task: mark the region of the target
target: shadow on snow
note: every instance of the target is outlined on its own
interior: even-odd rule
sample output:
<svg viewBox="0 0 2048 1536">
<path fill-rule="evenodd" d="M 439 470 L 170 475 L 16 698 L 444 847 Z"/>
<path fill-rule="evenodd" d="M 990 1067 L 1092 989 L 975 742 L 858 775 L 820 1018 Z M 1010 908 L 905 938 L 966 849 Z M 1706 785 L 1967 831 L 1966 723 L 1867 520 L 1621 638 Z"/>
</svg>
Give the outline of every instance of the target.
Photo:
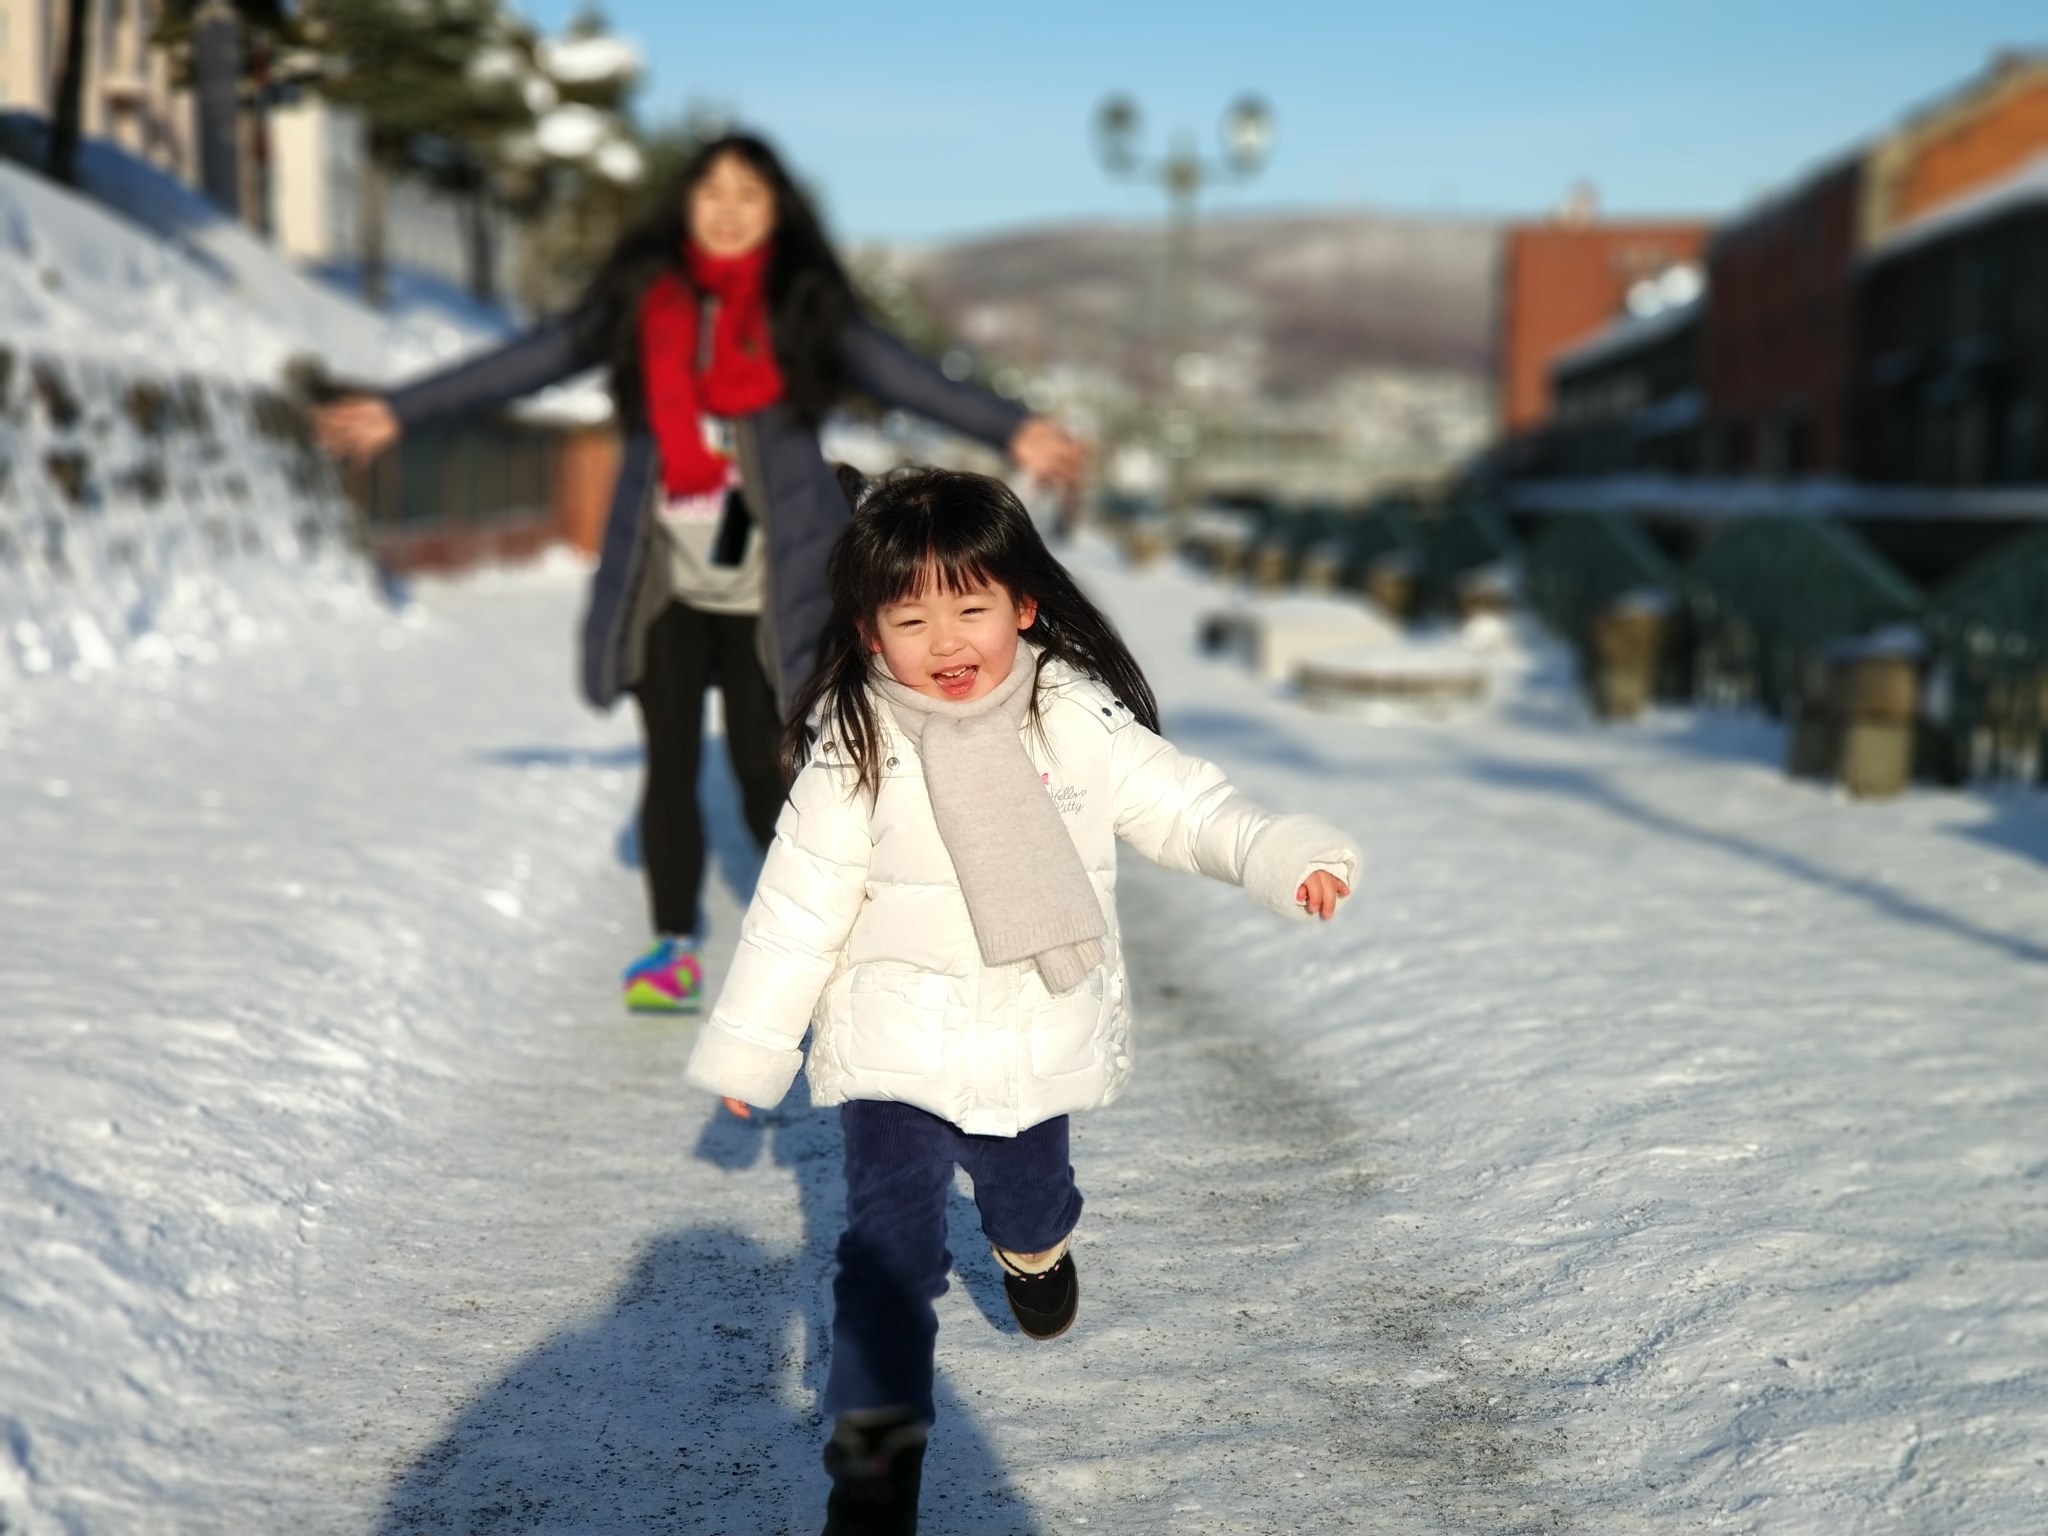
<svg viewBox="0 0 2048 1536">
<path fill-rule="evenodd" d="M 836 1114 L 811 1107 L 801 1079 L 784 1106 L 746 1123 L 720 1111 L 707 1122 L 695 1150 L 698 1178 L 737 1177 L 767 1160 L 792 1176 L 801 1209 L 803 1239 L 793 1252 L 771 1249 L 742 1232 L 712 1225 L 678 1230 L 648 1242 L 602 1314 L 570 1327 L 511 1369 L 458 1417 L 396 1482 L 377 1528 L 379 1536 L 435 1532 L 797 1533 L 819 1529 L 828 1485 L 818 1459 L 827 1430 L 816 1407 L 829 1357 L 832 1255 L 841 1221 L 840 1141 Z M 1035 1522 L 941 1368 L 937 1420 L 925 1475 L 924 1530 L 1025 1534 Z M 992 1260 L 956 1275 L 984 1315 L 1014 1330 Z M 957 1236 L 978 1235 L 965 1251 L 984 1255 L 973 1205 L 956 1191 L 950 1215 Z"/>
</svg>

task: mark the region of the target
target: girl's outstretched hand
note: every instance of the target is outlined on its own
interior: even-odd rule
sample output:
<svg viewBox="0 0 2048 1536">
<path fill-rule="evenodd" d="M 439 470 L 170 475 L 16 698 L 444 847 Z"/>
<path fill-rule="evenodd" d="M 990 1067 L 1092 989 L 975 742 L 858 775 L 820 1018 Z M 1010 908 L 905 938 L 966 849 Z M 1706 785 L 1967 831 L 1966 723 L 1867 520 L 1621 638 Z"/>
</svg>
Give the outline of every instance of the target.
<svg viewBox="0 0 2048 1536">
<path fill-rule="evenodd" d="M 725 1096 L 722 1100 L 724 1107 L 736 1116 L 742 1119 L 750 1119 L 752 1115 L 752 1107 L 743 1100 Z"/>
<path fill-rule="evenodd" d="M 1011 457 L 1031 476 L 1054 487 L 1066 489 L 1077 488 L 1085 476 L 1089 456 L 1087 446 L 1047 419 L 1035 416 L 1026 419 L 1017 429 L 1008 446 Z"/>
<path fill-rule="evenodd" d="M 1296 901 L 1325 922 L 1333 916 L 1341 899 L 1351 894 L 1350 886 L 1329 871 L 1319 870 L 1311 873 L 1296 894 Z"/>
</svg>

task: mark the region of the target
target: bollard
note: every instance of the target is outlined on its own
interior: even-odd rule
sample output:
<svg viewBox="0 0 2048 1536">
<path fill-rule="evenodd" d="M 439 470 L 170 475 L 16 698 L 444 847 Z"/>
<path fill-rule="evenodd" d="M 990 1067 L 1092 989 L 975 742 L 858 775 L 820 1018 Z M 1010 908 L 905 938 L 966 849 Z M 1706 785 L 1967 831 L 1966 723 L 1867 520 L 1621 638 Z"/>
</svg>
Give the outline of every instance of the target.
<svg viewBox="0 0 2048 1536">
<path fill-rule="evenodd" d="M 1404 624 L 1413 617 L 1417 603 L 1418 583 L 1417 563 L 1412 556 L 1403 551 L 1380 556 L 1369 565 L 1365 574 L 1364 587 L 1367 596 L 1391 619 Z"/>
<path fill-rule="evenodd" d="M 1810 655 L 1801 660 L 1787 737 L 1786 773 L 1794 778 L 1833 779 L 1840 752 L 1833 699 L 1833 665 L 1826 656 Z"/>
<path fill-rule="evenodd" d="M 1627 594 L 1599 612 L 1590 623 L 1587 646 L 1592 698 L 1596 713 L 1604 720 L 1623 721 L 1638 719 L 1651 701 L 1667 625 L 1668 599 L 1660 591 Z"/>
<path fill-rule="evenodd" d="M 1903 649 L 1870 647 L 1848 648 L 1836 654 L 1832 671 L 1834 728 L 1836 741 L 1835 778 L 1850 795 L 1860 798 L 1884 798 L 1900 794 L 1911 781 L 1919 685 L 1919 657 Z"/>
<path fill-rule="evenodd" d="M 1488 616 L 1505 617 L 1514 609 L 1517 593 L 1517 584 L 1513 571 L 1497 563 L 1466 572 L 1457 579 L 1455 597 L 1458 617 L 1461 623 Z"/>
<path fill-rule="evenodd" d="M 1143 568 L 1157 562 L 1167 551 L 1167 537 L 1164 529 L 1153 521 L 1134 521 L 1126 526 L 1123 541 L 1124 554 L 1129 564 L 1137 568 Z"/>
<path fill-rule="evenodd" d="M 1300 585 L 1305 591 L 1327 594 L 1335 591 L 1338 587 L 1342 564 L 1341 551 L 1327 545 L 1310 550 L 1302 559 L 1300 571 Z"/>
<path fill-rule="evenodd" d="M 1252 576 L 1254 588 L 1263 593 L 1275 593 L 1285 584 L 1289 573 L 1290 557 L 1286 545 L 1276 542 L 1261 544 L 1254 552 L 1252 562 Z"/>
</svg>

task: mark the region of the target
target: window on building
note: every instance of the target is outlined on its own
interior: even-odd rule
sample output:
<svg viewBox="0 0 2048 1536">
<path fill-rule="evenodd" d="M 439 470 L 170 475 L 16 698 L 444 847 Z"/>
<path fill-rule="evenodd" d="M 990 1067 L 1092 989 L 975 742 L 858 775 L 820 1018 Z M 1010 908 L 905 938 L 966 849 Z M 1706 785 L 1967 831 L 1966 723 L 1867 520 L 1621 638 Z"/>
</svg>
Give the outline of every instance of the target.
<svg viewBox="0 0 2048 1536">
<path fill-rule="evenodd" d="M 1813 426 L 1811 412 L 1803 405 L 1788 408 L 1781 416 L 1779 425 L 1781 472 L 1787 475 L 1802 475 L 1811 471 L 1814 459 Z"/>
<path fill-rule="evenodd" d="M 1737 419 L 1729 419 L 1716 424 L 1710 431 L 1708 441 L 1708 473 L 1719 475 L 1737 475 L 1745 473 L 1750 467 L 1748 461 L 1748 432 L 1745 424 Z"/>
<path fill-rule="evenodd" d="M 1956 484 L 1970 486 L 1984 484 L 1991 463 L 1992 433 L 1996 413 L 1988 394 L 1981 390 L 1975 390 L 1965 396 L 1956 415 L 1953 451 L 1953 479 Z"/>
<path fill-rule="evenodd" d="M 2016 319 L 2014 299 L 2016 245 L 2015 231 L 2007 231 L 1994 239 L 1985 251 L 1982 265 L 1979 327 L 1982 331 L 1997 334 L 2008 334 L 2008 327 Z"/>
<path fill-rule="evenodd" d="M 1971 248 L 1959 253 L 1956 263 L 1951 326 L 1954 334 L 1963 335 L 1975 334 L 1985 327 L 1984 302 L 1986 290 L 1985 253 L 1980 249 Z"/>
<path fill-rule="evenodd" d="M 1999 427 L 1999 441 L 1995 478 L 2007 484 L 2028 484 L 2048 480 L 2048 465 L 2043 462 L 2042 408 L 2040 398 L 2024 385 L 2013 391 L 2005 402 Z"/>
</svg>

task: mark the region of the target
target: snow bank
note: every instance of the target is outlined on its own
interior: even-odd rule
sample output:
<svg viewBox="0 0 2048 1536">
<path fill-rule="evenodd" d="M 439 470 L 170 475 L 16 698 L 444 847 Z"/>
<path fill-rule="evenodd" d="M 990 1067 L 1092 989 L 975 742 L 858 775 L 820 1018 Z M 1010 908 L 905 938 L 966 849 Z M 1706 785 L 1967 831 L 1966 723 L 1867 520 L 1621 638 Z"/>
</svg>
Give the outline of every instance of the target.
<svg viewBox="0 0 2048 1536">
<path fill-rule="evenodd" d="M 398 378 L 494 339 L 506 322 L 401 276 L 392 312 L 381 315 L 306 275 L 187 188 L 109 145 L 87 142 L 81 154 L 83 197 L 0 160 L 0 688 L 26 679 L 210 661 L 224 644 L 251 643 L 301 617 L 373 612 L 380 601 L 359 544 L 355 514 L 335 470 L 305 439 L 303 422 L 279 391 L 288 367 L 313 361 L 337 376 L 376 383 Z M 0 117 L 0 136 L 32 152 L 43 134 L 37 119 Z"/>
<path fill-rule="evenodd" d="M 143 358 L 161 367 L 279 383 L 287 362 L 317 358 L 339 377 L 386 385 L 508 334 L 510 319 L 452 299 L 440 287 L 400 275 L 392 309 L 381 312 L 314 278 L 189 187 L 111 144 L 89 140 L 80 147 L 80 178 L 85 197 L 69 193 L 20 166 L 0 161 L 0 228 L 34 270 L 0 273 L 25 300 L 8 318 L 31 325 L 36 344 L 69 355 Z M 34 158 L 46 132 L 40 118 L 0 115 L 0 137 L 15 154 Z"/>
<path fill-rule="evenodd" d="M 1204 642 L 1210 650 L 1236 656 L 1265 678 L 1276 681 L 1290 678 L 1304 659 L 1331 652 L 1393 646 L 1401 643 L 1401 628 L 1364 599 L 1306 594 L 1290 594 L 1239 600 L 1213 610 L 1204 623 Z"/>
</svg>

